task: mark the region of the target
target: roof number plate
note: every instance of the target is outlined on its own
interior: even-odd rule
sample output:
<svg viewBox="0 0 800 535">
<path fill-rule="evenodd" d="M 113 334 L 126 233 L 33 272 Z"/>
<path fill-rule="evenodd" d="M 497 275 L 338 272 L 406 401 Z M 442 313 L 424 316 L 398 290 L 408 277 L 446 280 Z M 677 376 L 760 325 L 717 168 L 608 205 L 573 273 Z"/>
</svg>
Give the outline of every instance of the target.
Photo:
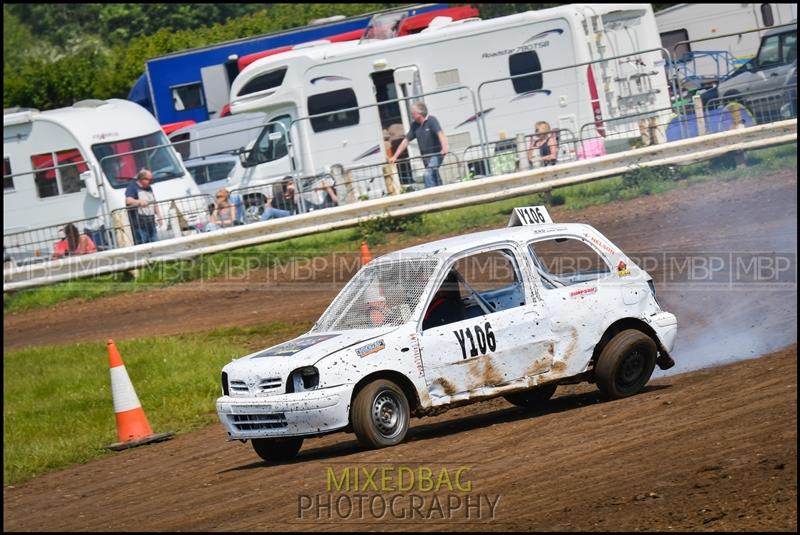
<svg viewBox="0 0 800 535">
<path fill-rule="evenodd" d="M 534 206 L 532 207 L 519 207 L 515 208 L 512 214 L 508 225 L 509 227 L 516 226 L 546 224 L 553 223 L 553 222 L 545 206 Z"/>
</svg>

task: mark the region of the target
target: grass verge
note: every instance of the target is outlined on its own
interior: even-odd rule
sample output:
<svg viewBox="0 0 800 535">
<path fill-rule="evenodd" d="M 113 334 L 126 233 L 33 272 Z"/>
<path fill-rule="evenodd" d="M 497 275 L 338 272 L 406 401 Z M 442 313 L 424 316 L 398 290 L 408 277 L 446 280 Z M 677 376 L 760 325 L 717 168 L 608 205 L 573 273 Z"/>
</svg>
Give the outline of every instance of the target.
<svg viewBox="0 0 800 535">
<path fill-rule="evenodd" d="M 111 454 L 104 446 L 117 441 L 106 346 L 102 343 L 82 343 L 68 346 L 33 347 L 4 353 L 4 485 L 19 483 L 52 470 Z M 198 335 L 135 339 L 119 342 L 117 346 L 126 365 L 126 369 L 154 432 L 174 431 L 180 433 L 206 426 L 217 420 L 215 402 L 221 391 L 219 379 L 221 367 L 232 359 L 292 338 L 308 330 L 311 325 L 307 323 L 274 323 L 251 328 L 226 328 Z M 224 433 L 218 439 L 226 440 Z"/>
</svg>

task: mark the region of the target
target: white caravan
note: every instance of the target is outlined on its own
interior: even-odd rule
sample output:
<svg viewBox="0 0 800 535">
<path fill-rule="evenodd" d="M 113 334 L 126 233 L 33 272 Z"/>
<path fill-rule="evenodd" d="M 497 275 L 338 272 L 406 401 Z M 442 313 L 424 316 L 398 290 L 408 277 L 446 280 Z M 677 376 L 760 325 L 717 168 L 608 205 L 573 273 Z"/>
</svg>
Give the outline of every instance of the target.
<svg viewBox="0 0 800 535">
<path fill-rule="evenodd" d="M 94 230 L 102 225 L 111 229 L 111 214 L 125 207 L 125 188 L 141 168 L 151 168 L 154 177 L 153 188 L 156 199 L 162 201 L 201 194 L 153 116 L 139 105 L 126 100 L 81 100 L 72 106 L 48 111 L 28 110 L 4 110 L 4 246 L 20 259 L 35 252 L 30 248 L 37 242 L 35 256 L 47 257 L 54 240 L 58 237 L 56 229 L 70 222 L 78 223 L 79 230 Z"/>
<path fill-rule="evenodd" d="M 486 20 L 435 21 L 420 34 L 354 43 L 313 44 L 254 62 L 240 73 L 231 87 L 231 113 L 265 111 L 269 122 L 248 158 L 250 165 L 261 165 L 271 176 L 319 174 L 338 164 L 346 168 L 387 163 L 384 143 L 390 131 L 409 130 L 409 105 L 416 100 L 424 101 L 447 135 L 451 154 L 460 158 L 466 148 L 485 141 L 533 133 L 535 121 L 547 120 L 553 129 L 567 130 L 579 138 L 583 127 L 586 135 L 639 136 L 638 122 L 643 116 L 663 113 L 671 106 L 656 23 L 650 4 L 575 4 Z M 290 129 L 292 146 L 289 151 L 282 130 Z M 412 157 L 420 154 L 415 142 L 408 148 Z M 633 117 L 627 120 L 601 122 L 615 117 Z"/>
<path fill-rule="evenodd" d="M 737 33 L 789 23 L 796 19 L 796 4 L 721 4 L 699 3 L 695 4 L 678 4 L 657 12 L 655 17 L 663 46 L 673 55 L 673 59 L 693 58 L 684 77 L 690 81 L 694 79 L 701 85 L 709 85 L 728 74 L 735 66 L 749 60 L 755 55 L 764 32 Z M 688 43 L 684 42 L 715 37 L 720 38 Z M 721 37 L 729 34 L 737 34 L 726 37 Z"/>
</svg>

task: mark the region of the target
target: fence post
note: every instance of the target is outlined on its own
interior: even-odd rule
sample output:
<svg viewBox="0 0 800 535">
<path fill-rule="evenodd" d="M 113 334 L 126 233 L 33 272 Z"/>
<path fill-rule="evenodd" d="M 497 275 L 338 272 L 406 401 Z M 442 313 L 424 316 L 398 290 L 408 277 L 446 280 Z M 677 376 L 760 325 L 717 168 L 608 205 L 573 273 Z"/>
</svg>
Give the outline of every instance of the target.
<svg viewBox="0 0 800 535">
<path fill-rule="evenodd" d="M 704 113 L 702 101 L 700 95 L 694 95 L 693 100 L 698 136 L 702 136 L 706 134 L 705 121 L 704 117 Z"/>
<path fill-rule="evenodd" d="M 125 224 L 128 217 L 128 212 L 126 208 L 121 210 L 116 210 L 112 212 L 112 226 L 116 240 L 117 246 L 121 248 L 131 246 L 133 245 L 132 231 L 129 223 Z"/>
<path fill-rule="evenodd" d="M 518 162 L 517 169 L 519 171 L 529 170 L 531 166 L 527 156 L 527 148 L 525 142 L 525 136 L 522 132 L 515 135 L 516 142 L 516 146 L 517 162 Z"/>
<path fill-rule="evenodd" d="M 382 166 L 383 176 L 386 186 L 387 193 L 390 195 L 397 195 L 401 193 L 398 170 L 395 164 L 387 164 Z"/>
</svg>

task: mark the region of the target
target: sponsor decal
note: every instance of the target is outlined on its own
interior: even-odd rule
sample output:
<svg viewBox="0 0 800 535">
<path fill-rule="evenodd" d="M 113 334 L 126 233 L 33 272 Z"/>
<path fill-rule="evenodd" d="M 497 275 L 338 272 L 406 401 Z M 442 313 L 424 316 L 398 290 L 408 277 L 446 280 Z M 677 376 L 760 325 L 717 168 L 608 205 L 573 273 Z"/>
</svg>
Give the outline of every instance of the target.
<svg viewBox="0 0 800 535">
<path fill-rule="evenodd" d="M 375 146 L 369 149 L 358 156 L 352 161 L 357 161 L 361 159 L 365 158 L 371 155 L 377 154 L 380 150 L 380 146 L 379 145 L 375 145 Z"/>
<path fill-rule="evenodd" d="M 577 297 L 581 296 L 590 295 L 596 293 L 597 289 L 596 287 L 591 287 L 593 288 L 586 288 L 570 292 L 569 296 L 572 297 Z"/>
<path fill-rule="evenodd" d="M 355 350 L 359 357 L 365 357 L 369 355 L 380 351 L 385 349 L 385 344 L 383 340 L 379 339 L 359 348 Z"/>
<path fill-rule="evenodd" d="M 620 277 L 624 277 L 630 275 L 630 271 L 627 267 L 626 263 L 624 261 L 620 260 L 617 267 L 618 275 Z"/>
<path fill-rule="evenodd" d="M 591 235 L 587 235 L 591 242 L 604 251 L 614 255 L 616 251 L 607 244 Z"/>
<path fill-rule="evenodd" d="M 563 34 L 564 30 L 559 28 L 553 29 L 542 32 L 531 37 L 522 44 L 527 44 L 539 39 L 552 35 L 559 35 Z"/>
<path fill-rule="evenodd" d="M 310 336 L 296 339 L 268 349 L 251 358 L 257 358 L 277 356 L 291 356 L 307 348 L 329 339 L 339 336 L 339 334 L 334 334 L 330 335 L 326 335 Z"/>
<path fill-rule="evenodd" d="M 324 76 L 315 78 L 310 81 L 311 84 L 314 85 L 318 82 L 324 81 L 326 82 L 347 81 L 351 81 L 349 78 L 340 76 L 330 75 L 328 76 Z"/>
<path fill-rule="evenodd" d="M 107 139 L 113 137 L 119 137 L 119 133 L 117 132 L 109 132 L 105 133 L 95 134 L 91 137 L 94 139 L 101 140 Z"/>
<path fill-rule="evenodd" d="M 455 128 L 458 128 L 464 125 L 469 123 L 474 122 L 481 116 L 489 113 L 496 108 L 490 108 L 479 112 L 469 117 L 464 121 L 457 125 Z"/>
<path fill-rule="evenodd" d="M 541 94 L 541 95 L 548 96 L 552 93 L 551 90 L 543 89 L 534 90 L 525 92 L 518 95 L 513 98 L 510 102 L 513 102 L 522 99 L 527 98 Z"/>
</svg>

